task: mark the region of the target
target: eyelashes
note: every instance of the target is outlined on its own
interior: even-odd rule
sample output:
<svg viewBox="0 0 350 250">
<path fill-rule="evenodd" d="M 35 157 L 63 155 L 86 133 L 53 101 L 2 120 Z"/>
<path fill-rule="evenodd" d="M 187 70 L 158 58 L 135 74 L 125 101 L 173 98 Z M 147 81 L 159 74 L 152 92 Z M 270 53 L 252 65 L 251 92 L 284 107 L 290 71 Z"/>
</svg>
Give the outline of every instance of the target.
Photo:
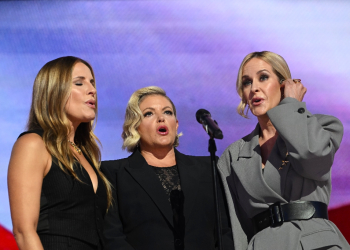
<svg viewBox="0 0 350 250">
<path fill-rule="evenodd" d="M 252 84 L 252 80 L 250 79 L 244 79 L 242 82 L 242 86 L 244 87 L 248 86 Z M 259 77 L 259 81 L 261 82 L 265 81 L 269 79 L 269 76 L 265 74 L 263 74 Z"/>
<path fill-rule="evenodd" d="M 246 80 L 242 82 L 242 84 L 244 87 L 250 85 L 251 83 L 251 81 L 250 80 Z"/>
<path fill-rule="evenodd" d="M 147 112 L 142 115 L 145 117 L 150 116 L 154 113 L 150 112 Z"/>
<path fill-rule="evenodd" d="M 261 75 L 259 79 L 261 80 L 259 81 L 263 81 L 269 79 L 269 76 L 264 74 L 262 75 Z"/>
<path fill-rule="evenodd" d="M 149 111 L 143 114 L 144 117 L 148 117 L 153 115 L 153 112 Z M 169 110 L 165 110 L 167 111 L 164 111 L 164 114 L 172 116 L 173 115 L 173 111 Z"/>
</svg>

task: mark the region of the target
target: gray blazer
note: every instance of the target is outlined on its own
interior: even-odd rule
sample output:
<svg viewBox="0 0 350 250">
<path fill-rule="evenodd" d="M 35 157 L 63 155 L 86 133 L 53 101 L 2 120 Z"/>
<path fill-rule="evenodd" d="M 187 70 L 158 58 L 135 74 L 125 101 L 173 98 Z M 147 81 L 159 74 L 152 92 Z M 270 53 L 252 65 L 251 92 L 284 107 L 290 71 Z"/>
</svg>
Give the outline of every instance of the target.
<svg viewBox="0 0 350 250">
<path fill-rule="evenodd" d="M 279 227 L 273 228 L 269 227 L 254 235 L 251 218 L 257 214 L 264 211 L 275 202 L 287 203 L 293 201 L 319 201 L 329 204 L 331 189 L 331 168 L 335 153 L 339 147 L 343 134 L 343 127 L 340 121 L 334 117 L 323 115 L 312 115 L 306 108 L 306 104 L 293 98 L 285 98 L 278 106 L 266 112 L 277 131 L 279 136 L 262 172 L 262 162 L 259 143 L 259 134 L 260 128 L 259 123 L 252 133 L 230 145 L 219 159 L 218 166 L 220 174 L 222 178 L 229 207 L 234 240 L 235 250 L 247 249 L 313 249 L 325 247 L 325 249 L 350 249 L 349 245 L 337 227 L 328 220 L 315 218 L 310 220 L 286 222 Z"/>
</svg>

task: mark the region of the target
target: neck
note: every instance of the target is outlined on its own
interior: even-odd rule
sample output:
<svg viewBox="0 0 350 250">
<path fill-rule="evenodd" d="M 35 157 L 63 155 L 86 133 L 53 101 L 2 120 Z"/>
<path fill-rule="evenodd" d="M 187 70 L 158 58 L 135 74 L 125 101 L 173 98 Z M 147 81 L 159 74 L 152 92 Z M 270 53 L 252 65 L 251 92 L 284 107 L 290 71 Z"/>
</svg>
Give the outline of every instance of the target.
<svg viewBox="0 0 350 250">
<path fill-rule="evenodd" d="M 173 147 L 169 148 L 161 148 L 150 150 L 147 149 L 141 146 L 140 145 L 141 150 L 140 150 L 142 155 L 145 159 L 148 164 L 157 167 L 167 167 L 176 165 L 175 152 L 174 148 Z"/>
<path fill-rule="evenodd" d="M 79 124 L 75 123 L 74 123 L 70 121 L 70 131 L 68 135 L 68 140 L 71 140 L 69 141 L 74 142 L 75 133 L 80 123 Z"/>
<path fill-rule="evenodd" d="M 260 128 L 260 133 L 259 137 L 262 141 L 266 141 L 273 137 L 277 137 L 278 136 L 278 132 L 277 131 L 273 125 L 271 121 L 267 115 L 259 117 L 258 116 L 258 120 Z"/>
</svg>

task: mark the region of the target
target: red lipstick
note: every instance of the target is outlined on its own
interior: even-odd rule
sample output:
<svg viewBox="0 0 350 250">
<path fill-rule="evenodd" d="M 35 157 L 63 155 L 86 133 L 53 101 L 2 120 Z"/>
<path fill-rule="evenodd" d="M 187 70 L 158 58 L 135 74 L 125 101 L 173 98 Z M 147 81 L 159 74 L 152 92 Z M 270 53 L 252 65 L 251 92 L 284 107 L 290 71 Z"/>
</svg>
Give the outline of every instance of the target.
<svg viewBox="0 0 350 250">
<path fill-rule="evenodd" d="M 161 135 L 167 135 L 169 132 L 167 127 L 163 125 L 161 127 L 160 125 L 157 129 L 157 133 Z"/>
</svg>

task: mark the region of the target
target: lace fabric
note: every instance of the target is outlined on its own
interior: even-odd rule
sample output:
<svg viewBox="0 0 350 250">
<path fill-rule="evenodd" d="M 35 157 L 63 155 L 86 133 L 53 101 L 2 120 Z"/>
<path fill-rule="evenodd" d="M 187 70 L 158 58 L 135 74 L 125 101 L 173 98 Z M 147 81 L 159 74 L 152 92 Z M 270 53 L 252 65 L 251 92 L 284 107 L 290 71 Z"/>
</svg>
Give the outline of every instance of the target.
<svg viewBox="0 0 350 250">
<path fill-rule="evenodd" d="M 170 195 L 171 191 L 176 190 L 181 190 L 180 180 L 177 165 L 170 167 L 156 167 L 152 166 L 155 172 L 158 177 L 165 192 L 168 197 L 169 203 L 170 201 Z"/>
</svg>

